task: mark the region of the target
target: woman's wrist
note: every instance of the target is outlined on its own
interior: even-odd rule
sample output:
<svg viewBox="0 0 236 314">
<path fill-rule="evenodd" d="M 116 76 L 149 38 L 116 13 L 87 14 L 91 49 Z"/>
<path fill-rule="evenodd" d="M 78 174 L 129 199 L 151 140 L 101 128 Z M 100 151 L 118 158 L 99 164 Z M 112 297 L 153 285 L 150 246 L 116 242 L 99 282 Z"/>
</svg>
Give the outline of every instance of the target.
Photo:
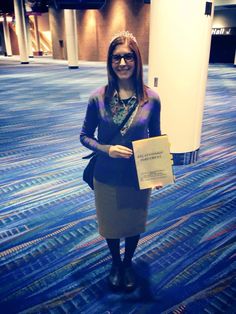
<svg viewBox="0 0 236 314">
<path fill-rule="evenodd" d="M 105 149 L 105 151 L 109 156 L 110 149 L 112 145 L 104 145 Z"/>
</svg>

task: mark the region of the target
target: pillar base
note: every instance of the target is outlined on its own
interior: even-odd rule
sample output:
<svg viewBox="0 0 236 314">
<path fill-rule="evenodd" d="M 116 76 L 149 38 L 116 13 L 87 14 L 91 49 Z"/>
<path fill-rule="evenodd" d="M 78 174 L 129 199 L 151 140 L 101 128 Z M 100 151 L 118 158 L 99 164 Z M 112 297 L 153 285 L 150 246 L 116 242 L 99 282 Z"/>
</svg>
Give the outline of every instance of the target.
<svg viewBox="0 0 236 314">
<path fill-rule="evenodd" d="M 173 159 L 173 164 L 176 165 L 187 165 L 196 162 L 198 158 L 199 149 L 196 150 L 191 152 L 181 153 L 172 153 Z"/>
<path fill-rule="evenodd" d="M 68 66 L 69 69 L 78 69 L 80 67 L 76 66 Z"/>
<path fill-rule="evenodd" d="M 35 56 L 43 56 L 43 51 L 34 51 L 33 54 Z"/>
<path fill-rule="evenodd" d="M 29 58 L 34 58 L 34 56 L 29 56 Z"/>
</svg>

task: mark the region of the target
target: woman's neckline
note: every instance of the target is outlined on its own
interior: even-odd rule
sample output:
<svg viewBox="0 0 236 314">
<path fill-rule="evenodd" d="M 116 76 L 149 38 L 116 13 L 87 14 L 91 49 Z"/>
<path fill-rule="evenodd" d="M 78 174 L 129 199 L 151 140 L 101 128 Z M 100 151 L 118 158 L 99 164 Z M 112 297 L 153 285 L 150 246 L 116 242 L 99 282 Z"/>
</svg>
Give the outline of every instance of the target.
<svg viewBox="0 0 236 314">
<path fill-rule="evenodd" d="M 133 96 L 131 96 L 127 98 L 120 98 L 120 100 L 125 102 L 130 100 Z"/>
<path fill-rule="evenodd" d="M 129 89 L 119 88 L 118 92 L 119 98 L 123 100 L 124 99 L 128 99 L 134 96 L 135 92 L 133 89 Z"/>
</svg>

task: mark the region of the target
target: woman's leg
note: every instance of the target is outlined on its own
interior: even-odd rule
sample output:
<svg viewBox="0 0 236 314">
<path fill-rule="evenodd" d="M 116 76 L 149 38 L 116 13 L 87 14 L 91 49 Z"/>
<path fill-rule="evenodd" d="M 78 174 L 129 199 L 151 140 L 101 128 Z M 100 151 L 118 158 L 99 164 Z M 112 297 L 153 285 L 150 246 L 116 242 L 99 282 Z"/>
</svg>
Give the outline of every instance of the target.
<svg viewBox="0 0 236 314">
<path fill-rule="evenodd" d="M 125 253 L 123 263 L 123 265 L 128 267 L 132 265 L 132 259 L 134 255 L 134 253 L 137 247 L 139 239 L 140 239 L 140 235 L 138 233 L 138 235 L 130 237 L 127 237 L 125 240 Z"/>
<path fill-rule="evenodd" d="M 123 262 L 123 282 L 124 286 L 127 291 L 131 291 L 135 289 L 136 287 L 136 277 L 134 271 L 132 267 L 132 259 L 134 255 L 134 253 L 137 247 L 139 239 L 140 239 L 140 235 L 138 233 L 138 235 L 131 237 L 126 238 L 125 241 L 125 254 Z"/>
<path fill-rule="evenodd" d="M 121 268 L 122 262 L 121 264 L 120 249 L 120 239 L 106 239 L 112 258 L 112 265 L 108 279 L 109 285 L 110 285 L 112 289 L 118 289 L 121 287 L 122 283 L 122 277 Z"/>
<path fill-rule="evenodd" d="M 112 261 L 113 265 L 120 266 L 121 262 L 120 251 L 120 239 L 106 239 L 106 241 L 108 245 L 112 258 Z"/>
</svg>

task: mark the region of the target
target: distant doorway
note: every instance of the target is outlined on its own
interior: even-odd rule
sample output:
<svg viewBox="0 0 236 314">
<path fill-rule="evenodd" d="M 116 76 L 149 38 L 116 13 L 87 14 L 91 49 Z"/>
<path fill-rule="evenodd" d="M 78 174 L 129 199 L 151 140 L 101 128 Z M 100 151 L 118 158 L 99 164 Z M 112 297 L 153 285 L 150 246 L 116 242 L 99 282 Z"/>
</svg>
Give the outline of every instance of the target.
<svg viewBox="0 0 236 314">
<path fill-rule="evenodd" d="M 212 35 L 211 47 L 210 54 L 210 63 L 234 63 L 235 52 L 236 46 L 236 35 L 231 35 L 227 36 L 223 35 Z"/>
</svg>

